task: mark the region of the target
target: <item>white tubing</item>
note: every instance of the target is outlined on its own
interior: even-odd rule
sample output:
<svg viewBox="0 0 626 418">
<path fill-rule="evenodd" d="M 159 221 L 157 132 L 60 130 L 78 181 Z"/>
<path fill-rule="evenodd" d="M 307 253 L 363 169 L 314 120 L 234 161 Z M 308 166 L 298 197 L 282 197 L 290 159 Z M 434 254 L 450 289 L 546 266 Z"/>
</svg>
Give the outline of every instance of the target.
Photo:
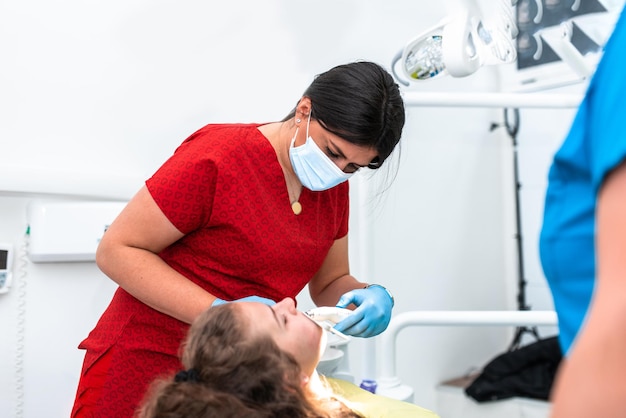
<svg viewBox="0 0 626 418">
<path fill-rule="evenodd" d="M 411 311 L 396 315 L 392 319 L 386 331 L 381 334 L 381 375 L 378 381 L 378 393 L 392 397 L 396 391 L 402 391 L 402 399 L 408 399 L 405 394 L 407 388 L 402 385 L 396 373 L 396 342 L 399 331 L 411 326 L 553 326 L 558 324 L 556 313 L 552 311 Z"/>
<path fill-rule="evenodd" d="M 473 93 L 415 92 L 406 91 L 402 94 L 406 106 L 456 107 L 490 107 L 513 108 L 577 108 L 582 100 L 583 96 L 578 94 L 555 94 L 533 93 Z"/>
</svg>

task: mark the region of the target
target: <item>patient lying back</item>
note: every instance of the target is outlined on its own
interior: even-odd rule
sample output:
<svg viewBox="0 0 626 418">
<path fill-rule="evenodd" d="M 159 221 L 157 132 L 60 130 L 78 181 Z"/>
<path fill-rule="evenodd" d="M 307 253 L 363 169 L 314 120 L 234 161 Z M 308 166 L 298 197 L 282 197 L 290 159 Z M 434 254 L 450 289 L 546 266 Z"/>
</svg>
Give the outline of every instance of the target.
<svg viewBox="0 0 626 418">
<path fill-rule="evenodd" d="M 186 339 L 183 343 L 181 360 L 185 370 L 158 380 L 153 383 L 138 414 L 139 418 L 150 418 L 269 417 L 319 418 L 382 416 L 386 415 L 362 413 L 365 399 L 369 403 L 382 398 L 369 394 L 346 382 L 329 381 L 319 376 L 315 370 L 325 347 L 325 333 L 320 326 L 295 308 L 294 300 L 285 299 L 272 306 L 253 302 L 230 303 L 208 309 L 191 325 Z M 414 405 L 385 398 L 385 402 L 389 401 L 408 408 L 399 417 L 437 418 L 435 414 Z M 356 404 L 348 399 L 345 395 L 357 399 Z"/>
</svg>

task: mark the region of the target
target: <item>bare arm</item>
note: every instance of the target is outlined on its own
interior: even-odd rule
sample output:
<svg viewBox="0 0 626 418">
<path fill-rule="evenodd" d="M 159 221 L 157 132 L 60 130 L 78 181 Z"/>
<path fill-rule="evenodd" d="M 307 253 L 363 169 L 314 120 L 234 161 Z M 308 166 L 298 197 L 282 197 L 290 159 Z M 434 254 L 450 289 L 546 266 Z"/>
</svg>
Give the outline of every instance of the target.
<svg viewBox="0 0 626 418">
<path fill-rule="evenodd" d="M 99 268 L 122 288 L 138 299 L 155 309 L 189 324 L 199 313 L 208 308 L 216 298 L 167 265 L 157 254 L 166 247 L 183 237 L 182 233 L 165 217 L 144 186 L 133 198 L 104 234 L 96 253 L 96 261 Z"/>
<path fill-rule="evenodd" d="M 599 193 L 597 208 L 597 240 L 596 244 L 597 276 L 596 288 L 586 323 L 572 350 L 571 354 L 560 370 L 553 394 L 554 404 L 552 418 L 626 417 L 626 162 L 623 163 L 608 175 Z"/>
<path fill-rule="evenodd" d="M 319 306 L 334 306 L 342 295 L 350 290 L 363 288 L 367 284 L 357 281 L 354 277 L 350 275 L 348 251 L 348 240 L 347 235 L 335 241 L 330 250 L 323 264 L 319 270 L 309 283 L 309 293 L 314 303 Z"/>
</svg>

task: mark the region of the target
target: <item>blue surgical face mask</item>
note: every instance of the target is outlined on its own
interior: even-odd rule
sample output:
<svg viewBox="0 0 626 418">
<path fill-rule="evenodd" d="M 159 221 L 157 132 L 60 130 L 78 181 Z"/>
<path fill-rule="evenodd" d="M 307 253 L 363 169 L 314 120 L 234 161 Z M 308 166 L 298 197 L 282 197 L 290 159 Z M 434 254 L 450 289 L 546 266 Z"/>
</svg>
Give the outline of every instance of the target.
<svg viewBox="0 0 626 418">
<path fill-rule="evenodd" d="M 296 147 L 294 145 L 298 130 L 298 128 L 290 144 L 289 154 L 291 163 L 294 170 L 302 185 L 307 188 L 313 191 L 320 191 L 329 189 L 349 179 L 353 173 L 345 173 L 319 148 L 313 139 L 309 136 L 310 112 L 309 113 L 307 124 L 306 141 L 303 145 Z"/>
</svg>

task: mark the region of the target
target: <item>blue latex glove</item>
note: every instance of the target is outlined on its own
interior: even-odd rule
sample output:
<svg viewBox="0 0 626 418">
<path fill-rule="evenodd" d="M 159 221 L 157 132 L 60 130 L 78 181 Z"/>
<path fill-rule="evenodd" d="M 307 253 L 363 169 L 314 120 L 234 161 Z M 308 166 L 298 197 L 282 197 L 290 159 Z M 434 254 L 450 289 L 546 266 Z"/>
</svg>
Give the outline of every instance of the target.
<svg viewBox="0 0 626 418">
<path fill-rule="evenodd" d="M 218 298 L 212 303 L 211 307 L 213 307 L 221 305 L 232 302 L 258 302 L 263 303 L 269 306 L 275 305 L 277 303 L 270 299 L 257 296 L 250 296 L 238 299 L 229 302 Z"/>
<path fill-rule="evenodd" d="M 352 303 L 357 306 L 352 315 L 349 316 L 337 324 L 334 328 L 344 334 L 359 337 L 370 337 L 378 335 L 386 329 L 390 321 L 394 302 L 391 296 L 386 289 L 378 285 L 373 285 L 367 288 L 353 290 L 342 295 L 336 306 L 341 308 L 345 308 Z"/>
</svg>

